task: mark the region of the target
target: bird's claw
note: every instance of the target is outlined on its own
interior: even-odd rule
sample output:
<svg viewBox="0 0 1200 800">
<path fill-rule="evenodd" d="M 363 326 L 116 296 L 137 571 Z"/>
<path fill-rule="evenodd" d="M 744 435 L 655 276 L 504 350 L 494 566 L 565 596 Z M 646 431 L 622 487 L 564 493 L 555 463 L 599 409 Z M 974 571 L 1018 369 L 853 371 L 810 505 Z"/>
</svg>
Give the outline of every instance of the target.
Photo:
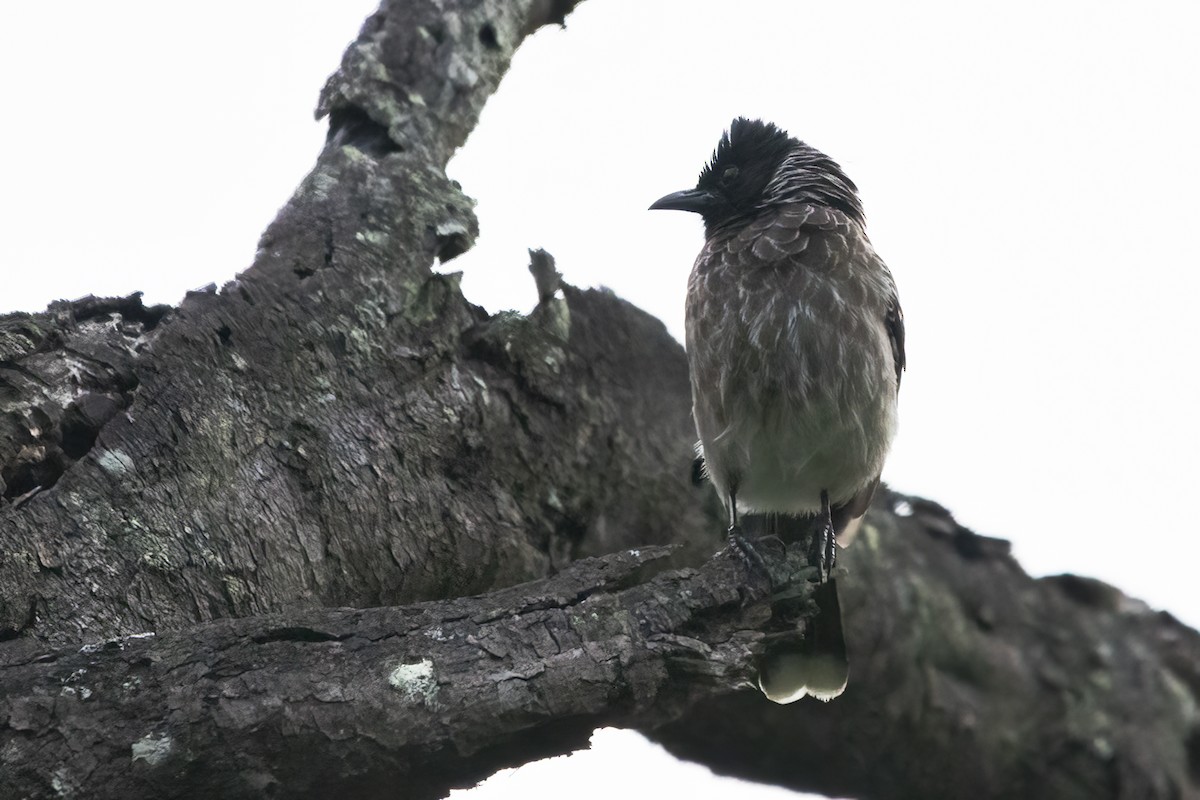
<svg viewBox="0 0 1200 800">
<path fill-rule="evenodd" d="M 827 581 L 832 574 L 836 564 L 837 548 L 836 534 L 831 524 L 826 524 L 823 528 L 823 533 L 825 552 L 824 574 L 822 582 Z"/>
<path fill-rule="evenodd" d="M 831 524 L 824 522 L 813 536 L 810 548 L 810 563 L 817 568 L 818 582 L 825 583 L 833 573 L 836 561 L 836 536 Z"/>
<path fill-rule="evenodd" d="M 756 568 L 766 571 L 766 563 L 762 556 L 744 535 L 740 525 L 733 525 L 728 529 L 727 538 L 730 549 L 736 553 L 746 562 Z"/>
<path fill-rule="evenodd" d="M 740 525 L 734 524 L 728 529 L 727 536 L 729 549 L 739 557 L 747 566 L 748 572 L 766 581 L 768 593 L 773 590 L 774 582 L 769 568 L 765 559 L 755 546 L 744 536 Z M 749 596 L 744 600 L 748 601 L 754 598 Z M 759 596 L 755 592 L 753 596 Z"/>
</svg>

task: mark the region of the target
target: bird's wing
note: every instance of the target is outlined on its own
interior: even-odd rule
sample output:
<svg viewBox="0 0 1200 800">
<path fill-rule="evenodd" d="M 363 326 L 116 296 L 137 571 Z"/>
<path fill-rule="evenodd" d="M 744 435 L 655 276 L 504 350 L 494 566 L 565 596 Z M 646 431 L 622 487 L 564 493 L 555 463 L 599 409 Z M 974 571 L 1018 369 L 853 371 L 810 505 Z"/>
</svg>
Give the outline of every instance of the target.
<svg viewBox="0 0 1200 800">
<path fill-rule="evenodd" d="M 898 390 L 900 385 L 902 374 L 906 368 L 905 335 L 905 328 L 903 312 L 897 296 L 893 294 L 890 304 L 885 317 L 885 325 L 891 344 L 893 354 Z"/>
<path fill-rule="evenodd" d="M 856 537 L 860 526 L 856 524 L 866 513 L 869 508 L 880 482 L 878 475 L 873 481 L 861 490 L 847 502 L 831 510 L 831 519 L 834 527 L 837 543 L 842 547 L 847 547 Z"/>
</svg>

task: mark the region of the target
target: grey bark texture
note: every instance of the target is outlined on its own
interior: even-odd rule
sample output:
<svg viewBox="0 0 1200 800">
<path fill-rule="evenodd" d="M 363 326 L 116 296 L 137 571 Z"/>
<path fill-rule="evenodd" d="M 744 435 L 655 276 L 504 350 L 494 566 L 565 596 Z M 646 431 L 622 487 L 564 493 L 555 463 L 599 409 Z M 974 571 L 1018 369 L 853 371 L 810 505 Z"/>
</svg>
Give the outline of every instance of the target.
<svg viewBox="0 0 1200 800">
<path fill-rule="evenodd" d="M 538 306 L 531 315 L 488 314 L 464 300 L 455 277 L 431 269 L 470 247 L 477 228 L 470 199 L 443 172 L 526 34 L 563 19 L 575 2 L 433 0 L 382 4 L 320 96 L 330 140 L 311 173 L 263 236 L 254 264 L 232 284 L 189 295 L 177 308 L 145 307 L 138 297 L 54 303 L 46 312 L 0 318 L 0 797 L 438 797 L 504 766 L 579 748 L 596 725 L 636 726 L 681 755 L 754 780 L 860 797 L 1178 798 L 1200 796 L 1200 636 L 1103 585 L 1080 578 L 1028 579 L 999 541 L 971 535 L 935 504 L 883 492 L 840 577 L 851 654 L 851 687 L 837 702 L 776 707 L 748 688 L 766 640 L 795 634 L 805 615 L 782 617 L 741 563 L 722 555 L 715 498 L 689 484 L 692 430 L 684 353 L 660 323 L 608 293 L 561 285 L 548 255 L 533 254 Z M 769 554 L 778 576 L 804 594 L 809 571 L 791 553 Z"/>
</svg>

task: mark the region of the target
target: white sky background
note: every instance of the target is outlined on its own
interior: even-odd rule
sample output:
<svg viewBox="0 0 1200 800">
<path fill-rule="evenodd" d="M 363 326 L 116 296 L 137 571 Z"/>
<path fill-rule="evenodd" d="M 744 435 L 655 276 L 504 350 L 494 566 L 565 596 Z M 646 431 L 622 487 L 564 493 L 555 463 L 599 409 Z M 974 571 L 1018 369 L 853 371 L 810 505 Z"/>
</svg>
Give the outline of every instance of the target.
<svg viewBox="0 0 1200 800">
<path fill-rule="evenodd" d="M 736 114 L 769 118 L 837 159 L 862 190 L 872 239 L 898 279 L 908 324 L 909 369 L 902 390 L 901 431 L 884 476 L 897 488 L 937 499 L 978 532 L 1010 538 L 1025 569 L 1037 575 L 1068 571 L 1097 577 L 1200 625 L 1195 573 L 1200 325 L 1200 262 L 1193 239 L 1200 213 L 1200 6 L 1192 2 L 831 3 L 686 0 L 588 0 L 563 30 L 544 30 L 527 43 L 450 172 L 479 203 L 481 242 L 446 269 L 462 269 L 467 296 L 491 310 L 531 307 L 535 298 L 525 248 L 545 246 L 574 285 L 605 285 L 659 317 L 681 338 L 684 283 L 703 233 L 695 215 L 644 210 L 659 195 L 691 186 L 724 127 Z M 145 291 L 148 301 L 176 303 L 187 289 L 226 281 L 250 264 L 259 234 L 313 163 L 325 131 L 310 115 L 319 89 L 375 0 L 219 0 L 199 5 L 65 0 L 56 4 L 0 2 L 0 237 L 0 311 L 41 309 L 52 298 Z M 491 797 L 541 797 L 520 780 L 535 767 L 496 780 Z M 599 768 L 598 795 L 627 766 Z"/>
</svg>

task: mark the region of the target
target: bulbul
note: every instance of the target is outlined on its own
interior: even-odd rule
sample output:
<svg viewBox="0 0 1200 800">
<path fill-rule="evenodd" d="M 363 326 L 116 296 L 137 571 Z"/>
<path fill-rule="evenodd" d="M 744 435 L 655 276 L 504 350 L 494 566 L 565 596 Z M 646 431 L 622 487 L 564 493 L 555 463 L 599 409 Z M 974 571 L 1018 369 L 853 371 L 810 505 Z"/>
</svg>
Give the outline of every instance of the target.
<svg viewBox="0 0 1200 800">
<path fill-rule="evenodd" d="M 832 159 L 770 123 L 738 117 L 722 138 L 694 188 L 666 195 L 650 207 L 698 212 L 704 221 L 705 242 L 689 278 L 686 305 L 686 342 L 696 427 L 706 472 L 728 511 L 730 543 L 753 556 L 753 548 L 742 537 L 738 514 L 755 513 L 816 518 L 815 555 L 822 581 L 815 598 L 822 609 L 800 649 L 768 653 L 760 667 L 760 687 L 773 701 L 790 702 L 808 693 L 828 700 L 843 691 L 847 673 L 835 584 L 830 578 L 837 536 L 868 510 L 896 427 L 898 391 L 905 362 L 903 317 L 893 277 L 868 240 L 862 205 L 855 185 Z"/>
</svg>

